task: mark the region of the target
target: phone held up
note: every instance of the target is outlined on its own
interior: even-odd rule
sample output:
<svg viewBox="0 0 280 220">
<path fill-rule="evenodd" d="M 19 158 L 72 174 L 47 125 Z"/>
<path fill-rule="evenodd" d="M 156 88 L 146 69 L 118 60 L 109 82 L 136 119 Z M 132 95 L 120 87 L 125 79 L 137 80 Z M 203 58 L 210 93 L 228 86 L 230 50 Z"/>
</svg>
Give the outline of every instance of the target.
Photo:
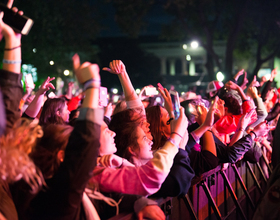
<svg viewBox="0 0 280 220">
<path fill-rule="evenodd" d="M 175 118 L 176 120 L 180 115 L 180 102 L 178 92 L 173 90 L 170 90 L 169 92 L 171 97 L 173 109 Z"/>
<path fill-rule="evenodd" d="M 106 107 L 108 104 L 107 92 L 107 88 L 105 87 L 100 87 L 99 94 L 99 106 Z"/>
<path fill-rule="evenodd" d="M 29 32 L 34 22 L 33 21 L 33 20 L 23 15 L 19 15 L 19 14 L 14 12 L 13 10 L 9 8 L 5 5 L 1 3 L 0 4 L 0 11 L 4 11 L 3 22 L 11 27 L 15 32 L 20 33 L 23 35 L 27 35 Z"/>
</svg>

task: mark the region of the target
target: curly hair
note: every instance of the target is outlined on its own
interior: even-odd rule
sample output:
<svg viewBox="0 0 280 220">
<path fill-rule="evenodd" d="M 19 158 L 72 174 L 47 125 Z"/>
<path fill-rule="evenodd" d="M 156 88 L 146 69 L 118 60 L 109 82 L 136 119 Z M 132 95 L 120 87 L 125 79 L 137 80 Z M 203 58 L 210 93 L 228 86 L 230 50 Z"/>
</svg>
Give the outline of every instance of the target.
<svg viewBox="0 0 280 220">
<path fill-rule="evenodd" d="M 27 119 L 22 118 L 18 120 L 8 134 L 0 138 L 0 174 L 1 178 L 9 183 L 15 182 L 21 179 L 28 183 L 31 188 L 32 192 L 36 192 L 40 186 L 45 185 L 45 183 L 40 171 L 36 167 L 32 160 L 29 158 L 28 154 L 37 143 L 37 139 L 43 137 L 43 132 L 40 126 L 34 123 Z"/>
<path fill-rule="evenodd" d="M 63 109 L 65 105 L 66 101 L 64 98 L 54 98 L 52 99 L 47 99 L 43 106 L 41 114 L 39 120 L 39 124 L 43 126 L 47 125 L 48 124 L 65 124 L 64 120 L 58 115 L 57 116 L 57 111 L 61 112 Z"/>
</svg>

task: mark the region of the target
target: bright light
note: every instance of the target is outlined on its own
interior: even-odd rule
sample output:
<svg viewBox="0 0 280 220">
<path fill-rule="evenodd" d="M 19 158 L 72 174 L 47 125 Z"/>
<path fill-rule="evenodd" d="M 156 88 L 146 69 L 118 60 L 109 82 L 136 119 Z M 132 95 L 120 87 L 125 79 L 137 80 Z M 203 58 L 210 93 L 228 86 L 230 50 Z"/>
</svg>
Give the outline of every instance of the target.
<svg viewBox="0 0 280 220">
<path fill-rule="evenodd" d="M 192 41 L 191 43 L 191 47 L 194 49 L 198 48 L 199 45 L 197 41 Z"/>
<path fill-rule="evenodd" d="M 23 64 L 22 67 L 24 70 L 28 69 L 28 66 L 25 64 Z"/>
<path fill-rule="evenodd" d="M 34 53 L 38 52 L 37 51 L 36 47 L 35 49 L 34 47 L 32 51 L 34 52 L 32 53 Z"/>
<path fill-rule="evenodd" d="M 52 59 L 49 63 L 50 65 L 54 65 L 54 61 Z"/>
<path fill-rule="evenodd" d="M 186 60 L 189 61 L 191 60 L 191 56 L 190 55 L 186 55 Z"/>
<path fill-rule="evenodd" d="M 113 88 L 112 91 L 113 94 L 117 94 L 118 93 L 118 89 L 117 88 Z"/>
<path fill-rule="evenodd" d="M 196 84 L 198 86 L 202 85 L 201 84 L 201 81 L 197 81 Z"/>
<path fill-rule="evenodd" d="M 218 72 L 216 75 L 217 80 L 221 82 L 222 81 L 224 80 L 224 74 L 222 72 Z"/>
<path fill-rule="evenodd" d="M 69 70 L 64 70 L 64 75 L 67 76 L 71 73 L 70 72 Z"/>
<path fill-rule="evenodd" d="M 183 96 L 185 93 L 186 92 L 181 92 L 181 96 Z"/>
<path fill-rule="evenodd" d="M 184 45 L 182 46 L 185 51 L 187 49 L 187 45 L 186 44 L 182 44 Z"/>
<path fill-rule="evenodd" d="M 134 91 L 138 94 L 139 94 L 141 90 L 138 88 Z"/>
</svg>

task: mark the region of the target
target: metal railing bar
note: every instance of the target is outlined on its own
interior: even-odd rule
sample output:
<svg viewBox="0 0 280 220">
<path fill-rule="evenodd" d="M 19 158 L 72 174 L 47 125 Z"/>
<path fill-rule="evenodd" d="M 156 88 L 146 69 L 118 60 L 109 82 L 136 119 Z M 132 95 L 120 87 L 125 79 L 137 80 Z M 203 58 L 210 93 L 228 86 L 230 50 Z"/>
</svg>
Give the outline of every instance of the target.
<svg viewBox="0 0 280 220">
<path fill-rule="evenodd" d="M 223 178 L 225 183 L 227 186 L 233 200 L 235 204 L 235 205 L 241 214 L 241 215 L 244 220 L 248 220 L 247 219 L 238 201 L 236 194 L 235 194 L 233 189 L 229 181 L 227 176 L 226 175 L 224 171 L 220 171 L 221 174 Z"/>
<path fill-rule="evenodd" d="M 255 183 L 261 194 L 263 194 L 263 191 L 254 173 L 254 172 L 251 167 L 249 162 L 247 160 L 246 162 L 247 166 L 250 172 L 252 177 L 253 177 Z"/>
<path fill-rule="evenodd" d="M 218 219 L 222 220 L 223 219 L 221 214 L 212 196 L 205 180 L 204 179 L 201 183 L 202 186 L 210 204 L 217 218 Z"/>
<path fill-rule="evenodd" d="M 240 184 L 246 196 L 250 203 L 252 209 L 255 210 L 255 206 L 247 189 L 241 176 L 235 164 L 232 164 L 233 170 L 235 171 L 235 175 L 236 174 Z"/>
</svg>

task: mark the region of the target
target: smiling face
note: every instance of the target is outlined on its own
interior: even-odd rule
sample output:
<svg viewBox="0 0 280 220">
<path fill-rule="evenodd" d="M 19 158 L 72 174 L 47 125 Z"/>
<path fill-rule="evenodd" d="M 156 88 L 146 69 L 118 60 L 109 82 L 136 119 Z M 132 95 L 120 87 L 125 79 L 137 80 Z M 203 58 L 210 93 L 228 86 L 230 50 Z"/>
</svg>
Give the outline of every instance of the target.
<svg viewBox="0 0 280 220">
<path fill-rule="evenodd" d="M 117 151 L 114 138 L 116 134 L 108 128 L 107 124 L 103 121 L 101 127 L 100 144 L 99 155 L 101 156 L 110 154 L 114 154 Z"/>
</svg>

